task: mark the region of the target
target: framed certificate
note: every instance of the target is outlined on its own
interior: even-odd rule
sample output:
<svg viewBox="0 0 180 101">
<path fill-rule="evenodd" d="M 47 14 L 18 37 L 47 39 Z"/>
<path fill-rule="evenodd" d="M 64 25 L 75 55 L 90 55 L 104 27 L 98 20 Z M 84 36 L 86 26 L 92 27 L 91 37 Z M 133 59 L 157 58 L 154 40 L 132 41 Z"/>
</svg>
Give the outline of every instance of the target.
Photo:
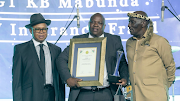
<svg viewBox="0 0 180 101">
<path fill-rule="evenodd" d="M 103 85 L 104 73 L 105 58 L 106 48 L 106 37 L 102 37 L 104 38 L 75 38 L 70 40 L 69 54 L 68 67 L 72 76 L 73 77 L 78 78 L 84 80 L 78 83 L 81 86 L 101 86 Z"/>
</svg>

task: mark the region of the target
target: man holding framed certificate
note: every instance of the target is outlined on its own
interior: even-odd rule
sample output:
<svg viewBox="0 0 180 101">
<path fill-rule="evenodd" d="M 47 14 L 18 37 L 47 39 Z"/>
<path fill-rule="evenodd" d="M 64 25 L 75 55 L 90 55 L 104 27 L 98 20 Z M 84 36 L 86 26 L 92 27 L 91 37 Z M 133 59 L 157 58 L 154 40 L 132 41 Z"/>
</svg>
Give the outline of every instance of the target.
<svg viewBox="0 0 180 101">
<path fill-rule="evenodd" d="M 92 40 L 87 44 L 92 48 L 85 49 L 87 48 L 77 48 L 80 46 L 73 46 L 72 48 L 72 44 L 66 48 L 64 50 L 59 56 L 57 60 L 56 61 L 58 67 L 58 71 L 61 76 L 62 80 L 66 82 L 71 89 L 70 92 L 69 97 L 69 101 L 113 101 L 113 96 L 114 96 L 119 84 L 121 84 L 124 86 L 126 85 L 128 78 L 128 68 L 124 53 L 120 61 L 119 68 L 118 70 L 121 78 L 118 83 L 112 83 L 108 82 L 108 76 L 109 74 L 113 75 L 116 66 L 117 56 L 116 58 L 117 51 L 124 51 L 122 45 L 120 36 L 114 35 L 109 34 L 104 32 L 105 26 L 105 18 L 99 13 L 95 13 L 97 14 L 92 15 L 89 22 L 89 33 L 81 35 L 75 36 L 74 35 L 73 39 L 77 40 L 81 38 L 84 42 L 83 38 L 86 38 L 86 40 Z M 105 42 L 106 48 L 105 46 L 104 62 L 99 64 L 104 66 L 103 69 L 103 84 L 100 86 L 81 86 L 80 83 L 84 81 L 86 81 L 82 78 L 77 79 L 80 76 L 87 76 L 87 70 L 85 74 L 85 70 L 79 68 L 84 68 L 81 66 L 75 69 L 77 75 L 74 76 L 70 74 L 72 74 L 72 70 L 70 68 L 70 73 L 69 71 L 67 63 L 72 62 L 71 59 L 74 60 L 76 64 L 76 66 L 81 64 L 77 64 L 79 63 L 87 63 L 82 65 L 87 65 L 89 66 L 89 64 L 88 60 L 93 61 L 91 58 L 95 57 L 96 55 L 102 47 L 99 49 L 97 44 L 97 49 L 96 47 L 96 43 L 94 46 L 94 43 L 90 44 L 88 44 L 92 41 L 97 40 L 106 40 Z M 94 73 L 88 71 L 88 75 L 93 76 L 94 76 Z M 77 51 L 72 53 L 74 54 L 69 53 L 72 49 L 73 49 Z M 97 64 L 97 62 L 92 62 L 90 63 L 93 67 L 93 64 Z M 92 68 L 88 70 L 95 70 L 97 69 L 92 67 Z M 94 60 L 100 60 L 102 57 L 98 59 L 97 58 Z M 102 49 L 99 54 L 103 53 Z M 85 61 L 86 62 L 81 62 L 81 61 Z M 103 42 L 99 45 L 103 44 Z M 72 57 L 72 58 L 68 59 L 70 58 L 68 57 Z M 77 57 L 73 59 L 72 59 L 74 57 Z M 78 58 L 81 57 L 81 59 Z M 91 55 L 86 55 L 89 54 Z M 99 70 L 100 71 L 101 67 Z"/>
</svg>

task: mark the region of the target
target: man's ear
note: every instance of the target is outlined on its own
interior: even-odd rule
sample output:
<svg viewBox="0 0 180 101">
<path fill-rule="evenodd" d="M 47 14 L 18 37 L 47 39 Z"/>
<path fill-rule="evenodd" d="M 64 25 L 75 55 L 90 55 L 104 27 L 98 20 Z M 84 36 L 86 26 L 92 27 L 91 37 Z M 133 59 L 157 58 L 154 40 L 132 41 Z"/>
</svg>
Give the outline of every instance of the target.
<svg viewBox="0 0 180 101">
<path fill-rule="evenodd" d="M 105 29 L 106 25 L 105 23 L 103 26 L 104 29 L 103 30 Z"/>
<path fill-rule="evenodd" d="M 90 28 L 90 22 L 89 20 L 88 25 Z"/>
<path fill-rule="evenodd" d="M 90 20 L 88 23 L 88 28 L 90 31 Z"/>
<path fill-rule="evenodd" d="M 32 35 L 32 30 L 33 29 L 29 28 L 29 31 Z"/>
</svg>

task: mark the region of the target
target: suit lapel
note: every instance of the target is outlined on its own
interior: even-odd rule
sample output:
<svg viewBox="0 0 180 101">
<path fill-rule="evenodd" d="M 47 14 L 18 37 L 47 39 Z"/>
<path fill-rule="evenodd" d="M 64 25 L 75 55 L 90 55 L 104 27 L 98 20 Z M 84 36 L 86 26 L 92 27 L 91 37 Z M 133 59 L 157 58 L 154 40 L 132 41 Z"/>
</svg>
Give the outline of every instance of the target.
<svg viewBox="0 0 180 101">
<path fill-rule="evenodd" d="M 58 84 L 59 86 L 59 82 L 56 81 L 59 81 L 59 77 L 57 71 L 55 67 L 55 63 L 54 65 L 56 51 L 54 50 L 52 44 L 51 44 L 47 42 L 49 48 L 51 59 L 52 73 L 53 77 L 53 81 L 54 83 L 53 84 L 56 89 L 55 90 L 56 93 L 59 92 L 58 90 L 59 88 Z"/>
<path fill-rule="evenodd" d="M 105 58 L 107 71 L 109 73 L 111 73 L 111 68 L 107 68 L 110 66 L 108 59 L 108 52 L 110 51 L 109 48 L 110 50 L 109 45 L 112 45 L 110 44 L 111 40 L 110 42 L 108 37 L 110 36 L 106 33 L 104 33 L 104 37 L 108 38 L 107 39 L 106 44 L 106 53 Z"/>
<path fill-rule="evenodd" d="M 55 83 L 56 79 L 55 81 L 54 79 L 57 78 L 55 67 L 54 60 L 55 62 L 55 54 L 56 50 L 55 52 L 51 44 L 47 42 L 49 48 L 51 59 L 52 72 L 53 74 L 53 80 Z"/>
<path fill-rule="evenodd" d="M 82 37 L 87 38 L 89 37 L 89 33 L 85 34 L 84 35 L 84 36 Z"/>
<path fill-rule="evenodd" d="M 54 52 L 52 48 L 52 45 L 51 44 L 47 42 L 49 49 L 51 57 L 52 70 L 53 72 L 54 70 L 54 65 L 53 60 L 54 62 L 53 58 L 54 60 L 54 53 L 53 55 Z"/>
<path fill-rule="evenodd" d="M 37 62 L 38 66 L 44 75 L 44 71 L 43 67 L 42 69 L 40 65 L 38 56 L 33 42 L 32 40 L 28 43 L 30 43 L 30 48 L 32 52 L 32 56 L 33 55 L 36 62 Z"/>
</svg>

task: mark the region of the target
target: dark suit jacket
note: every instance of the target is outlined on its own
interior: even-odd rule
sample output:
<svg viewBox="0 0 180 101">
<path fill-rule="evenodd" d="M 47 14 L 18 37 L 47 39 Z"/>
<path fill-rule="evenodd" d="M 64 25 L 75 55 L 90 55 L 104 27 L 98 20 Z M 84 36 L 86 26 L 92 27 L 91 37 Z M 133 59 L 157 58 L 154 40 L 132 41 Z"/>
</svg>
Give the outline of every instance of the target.
<svg viewBox="0 0 180 101">
<path fill-rule="evenodd" d="M 43 97 L 44 88 L 45 78 L 45 74 L 42 68 L 40 67 L 38 55 L 37 54 L 32 40 L 29 41 L 25 43 L 19 44 L 14 47 L 13 66 L 12 72 L 13 78 L 12 86 L 13 90 L 13 101 L 42 101 Z M 61 52 L 61 48 L 57 47 L 57 46 L 50 43 L 48 43 L 49 50 L 50 50 L 52 66 L 53 76 L 53 85 L 55 89 L 55 91 L 56 101 L 64 101 L 65 97 L 64 96 L 64 83 L 63 85 L 60 79 L 57 70 L 57 68 L 55 64 L 55 60 L 57 57 Z"/>
<path fill-rule="evenodd" d="M 104 33 L 104 37 L 107 37 L 106 50 L 106 55 L 105 57 L 107 70 L 108 74 L 113 74 L 114 70 L 115 70 L 116 62 L 116 54 L 117 50 L 119 50 L 123 51 L 123 47 L 122 45 L 120 36 L 108 34 L 109 33 Z M 68 63 L 69 51 L 69 47 L 67 47 L 60 55 L 57 60 L 57 63 L 58 71 L 60 74 L 63 81 L 65 81 L 72 76 L 70 75 L 67 63 Z M 125 57 L 125 55 L 123 55 L 122 59 L 121 59 L 119 71 L 120 72 L 120 76 L 125 79 L 128 80 L 128 68 L 127 63 Z M 80 88 L 78 89 L 70 89 L 69 100 L 70 101 L 75 101 L 79 93 L 80 89 Z M 114 95 L 117 89 L 117 86 L 115 85 L 110 84 L 110 88 L 111 88 L 112 95 Z M 81 35 L 77 36 L 72 37 L 74 38 L 87 38 L 89 37 L 89 33 Z"/>
</svg>

